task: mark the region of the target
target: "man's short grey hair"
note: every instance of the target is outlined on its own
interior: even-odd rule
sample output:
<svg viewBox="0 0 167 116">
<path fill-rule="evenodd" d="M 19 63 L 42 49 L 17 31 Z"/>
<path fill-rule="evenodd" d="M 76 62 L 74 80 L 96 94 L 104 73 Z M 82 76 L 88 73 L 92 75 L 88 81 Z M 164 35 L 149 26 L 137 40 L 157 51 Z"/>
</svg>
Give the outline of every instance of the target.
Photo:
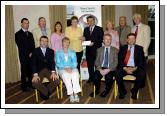
<svg viewBox="0 0 167 116">
<path fill-rule="evenodd" d="M 141 14 L 135 13 L 133 16 L 133 20 L 136 16 L 137 17 L 141 19 Z"/>
</svg>

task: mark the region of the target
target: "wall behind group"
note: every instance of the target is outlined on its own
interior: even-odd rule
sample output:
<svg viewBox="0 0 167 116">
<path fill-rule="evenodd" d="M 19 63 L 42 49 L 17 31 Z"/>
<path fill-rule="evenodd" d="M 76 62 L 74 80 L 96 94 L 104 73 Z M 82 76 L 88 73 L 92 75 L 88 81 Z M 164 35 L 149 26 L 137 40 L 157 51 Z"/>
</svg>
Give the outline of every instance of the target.
<svg viewBox="0 0 167 116">
<path fill-rule="evenodd" d="M 46 24 L 49 29 L 50 27 L 49 12 L 49 6 L 47 5 L 14 5 L 13 7 L 14 23 L 14 29 L 16 33 L 21 27 L 20 28 L 21 20 L 21 19 L 25 17 L 28 18 L 30 23 L 29 30 L 30 31 L 36 27 L 38 27 L 38 18 L 41 17 L 45 17 L 46 19 Z"/>
<path fill-rule="evenodd" d="M 133 25 L 132 16 L 133 18 L 132 10 L 132 6 L 130 5 L 115 5 L 115 26 L 118 26 L 119 24 L 119 17 L 122 16 L 126 16 L 127 24 L 128 25 L 132 27 Z"/>
</svg>

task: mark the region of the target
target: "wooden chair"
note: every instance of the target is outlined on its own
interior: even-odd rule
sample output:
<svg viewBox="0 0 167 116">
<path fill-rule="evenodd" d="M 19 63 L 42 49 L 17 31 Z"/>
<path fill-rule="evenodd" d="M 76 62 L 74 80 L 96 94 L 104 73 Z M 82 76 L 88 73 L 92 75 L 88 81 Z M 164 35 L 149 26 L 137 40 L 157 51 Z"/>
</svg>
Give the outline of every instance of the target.
<svg viewBox="0 0 167 116">
<path fill-rule="evenodd" d="M 93 93 L 93 98 L 95 98 L 95 93 L 96 89 L 95 84 L 93 87 L 93 91 L 94 95 Z M 105 81 L 105 77 L 103 76 L 101 80 L 102 81 L 104 82 Z M 115 77 L 113 77 L 114 83 L 114 87 L 116 83 L 115 84 L 116 80 L 115 82 Z"/>
<path fill-rule="evenodd" d="M 39 92 L 36 88 L 35 90 L 36 102 L 38 103 L 39 102 L 38 93 Z M 42 82 L 44 85 L 44 83 L 48 83 L 49 81 L 45 76 Z M 58 86 L 56 87 L 57 93 L 57 97 L 59 100 L 59 87 Z"/>
<path fill-rule="evenodd" d="M 131 75 L 127 75 L 123 77 L 123 80 L 127 81 L 125 80 L 131 81 L 135 81 L 136 79 L 136 77 Z M 115 100 L 118 95 L 118 86 L 116 81 L 115 79 L 114 86 L 114 94 Z M 137 94 L 137 100 L 139 97 L 139 90 Z M 132 86 L 133 86 L 133 85 L 132 84 Z"/>
</svg>

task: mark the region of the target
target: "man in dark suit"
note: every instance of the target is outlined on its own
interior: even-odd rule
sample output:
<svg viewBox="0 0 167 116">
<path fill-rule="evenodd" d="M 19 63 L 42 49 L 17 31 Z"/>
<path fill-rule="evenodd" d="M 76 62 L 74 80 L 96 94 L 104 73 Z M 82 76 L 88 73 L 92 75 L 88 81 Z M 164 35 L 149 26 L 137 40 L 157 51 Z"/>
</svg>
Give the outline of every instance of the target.
<svg viewBox="0 0 167 116">
<path fill-rule="evenodd" d="M 33 86 L 39 90 L 40 91 L 40 95 L 42 99 L 48 99 L 50 94 L 51 94 L 56 87 L 58 84 L 59 86 L 59 80 L 56 74 L 55 69 L 54 51 L 48 47 L 48 37 L 46 36 L 41 36 L 40 39 L 40 47 L 35 48 L 35 49 L 32 55 L 32 67 L 33 75 L 32 82 Z M 49 80 L 49 84 L 45 85 L 42 82 L 44 78 L 44 77 L 48 79 Z"/>
<path fill-rule="evenodd" d="M 127 36 L 127 41 L 128 45 L 125 45 L 121 47 L 118 55 L 118 67 L 116 75 L 116 80 L 118 84 L 119 96 L 120 99 L 123 99 L 125 96 L 127 92 L 124 86 L 123 81 L 123 77 L 127 75 L 132 75 L 136 77 L 135 84 L 134 82 L 134 86 L 131 90 L 132 95 L 131 98 L 133 99 L 137 99 L 137 93 L 143 82 L 144 78 L 146 74 L 144 66 L 145 66 L 145 61 L 144 56 L 143 47 L 140 46 L 135 44 L 136 40 L 136 38 L 134 33 L 129 33 Z"/>
<path fill-rule="evenodd" d="M 86 57 L 88 68 L 89 75 L 89 79 L 88 82 L 91 82 L 93 80 L 94 74 L 93 76 L 94 72 L 94 65 L 96 57 L 96 51 L 98 47 L 99 49 L 102 45 L 103 37 L 104 33 L 102 28 L 98 26 L 95 25 L 95 17 L 91 15 L 87 17 L 87 21 L 89 26 L 84 29 L 84 33 L 83 36 L 84 36 L 86 41 L 91 41 L 91 44 L 90 45 L 86 47 Z"/>
<path fill-rule="evenodd" d="M 97 48 L 97 55 L 96 59 L 95 64 L 96 69 L 94 74 L 93 81 L 96 87 L 96 91 L 95 92 L 96 95 L 99 94 L 100 86 L 101 82 L 101 78 L 104 76 L 105 76 L 105 80 L 106 86 L 104 90 L 100 95 L 102 97 L 106 97 L 110 90 L 112 86 L 113 82 L 113 77 L 115 73 L 115 70 L 117 66 L 118 62 L 118 53 L 117 49 L 111 46 L 112 38 L 110 34 L 105 34 L 104 36 L 103 43 L 104 41 L 104 46 L 99 48 L 98 50 Z M 89 95 L 92 97 L 93 97 L 93 92 Z"/>
<path fill-rule="evenodd" d="M 32 87 L 32 86 L 31 79 L 32 81 L 31 75 L 31 71 L 30 62 L 32 53 L 35 48 L 35 46 L 34 39 L 32 33 L 28 31 L 29 25 L 29 20 L 27 18 L 23 18 L 21 21 L 21 29 L 17 32 L 15 34 L 15 40 L 18 48 L 19 56 L 21 67 L 21 88 L 23 91 L 27 91 L 29 90 L 28 87 Z"/>
</svg>

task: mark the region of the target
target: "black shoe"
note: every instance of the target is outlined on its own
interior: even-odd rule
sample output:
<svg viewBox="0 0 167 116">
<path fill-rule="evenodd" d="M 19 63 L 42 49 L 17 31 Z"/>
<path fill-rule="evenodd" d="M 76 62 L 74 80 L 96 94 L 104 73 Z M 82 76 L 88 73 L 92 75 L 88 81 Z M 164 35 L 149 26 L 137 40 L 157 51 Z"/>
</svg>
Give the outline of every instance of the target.
<svg viewBox="0 0 167 116">
<path fill-rule="evenodd" d="M 23 87 L 25 88 L 21 88 L 23 92 L 27 92 L 31 90 L 27 87 Z"/>
<path fill-rule="evenodd" d="M 132 94 L 131 98 L 135 100 L 137 100 L 137 91 L 134 91 L 134 89 L 132 89 L 130 90 Z"/>
<path fill-rule="evenodd" d="M 143 84 L 139 87 L 142 88 L 146 87 L 145 86 L 145 84 Z"/>
<path fill-rule="evenodd" d="M 124 91 L 126 92 L 122 92 L 124 93 L 119 95 L 119 99 L 124 99 L 127 93 L 127 91 Z"/>
<path fill-rule="evenodd" d="M 100 95 L 102 97 L 106 97 L 108 95 L 109 91 L 104 90 Z"/>
<path fill-rule="evenodd" d="M 40 97 L 44 100 L 48 100 L 49 98 L 49 96 L 46 96 L 41 93 L 40 92 Z"/>
<path fill-rule="evenodd" d="M 91 83 L 92 81 L 90 78 L 87 82 L 87 83 Z"/>
<path fill-rule="evenodd" d="M 89 93 L 91 94 L 88 96 L 93 97 L 94 97 L 94 92 L 91 92 L 93 93 Z M 97 91 L 96 90 L 95 95 L 98 95 L 99 93 L 99 91 Z"/>
</svg>

